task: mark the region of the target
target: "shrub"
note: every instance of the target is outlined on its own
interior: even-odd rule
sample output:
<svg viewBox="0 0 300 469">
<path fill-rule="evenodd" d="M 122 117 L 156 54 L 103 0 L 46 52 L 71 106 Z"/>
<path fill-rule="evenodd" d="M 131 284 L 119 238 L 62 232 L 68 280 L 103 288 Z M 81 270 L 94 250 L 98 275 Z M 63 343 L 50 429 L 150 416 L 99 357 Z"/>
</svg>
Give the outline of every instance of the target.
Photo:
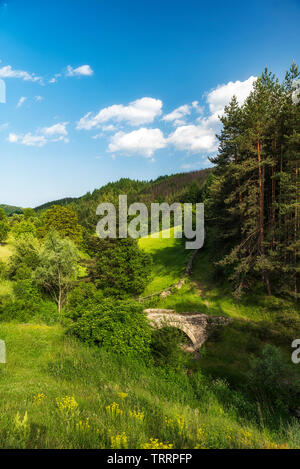
<svg viewBox="0 0 300 469">
<path fill-rule="evenodd" d="M 39 263 L 39 243 L 33 236 L 29 235 L 22 238 L 15 242 L 14 249 L 14 253 L 11 257 L 9 263 L 9 273 L 11 278 L 15 280 L 31 279 L 32 273 L 37 267 Z"/>
<path fill-rule="evenodd" d="M 0 280 L 4 280 L 7 279 L 8 273 L 7 265 L 4 261 L 0 260 Z"/>
<path fill-rule="evenodd" d="M 137 241 L 133 239 L 100 239 L 92 237 L 87 240 L 87 248 L 90 255 L 94 258 L 94 262 L 90 267 L 90 276 L 98 288 L 103 290 L 107 296 L 113 295 L 121 298 L 125 296 L 132 295 L 137 296 L 143 291 L 147 283 L 148 278 L 150 274 L 151 258 L 148 254 L 139 249 Z"/>
<path fill-rule="evenodd" d="M 106 348 L 119 354 L 131 356 L 132 355 L 144 356 L 148 355 L 150 349 L 151 331 L 146 317 L 142 312 L 142 308 L 140 304 L 132 301 L 124 301 L 108 299 L 104 299 L 101 303 L 90 304 L 87 310 L 79 315 L 79 310 L 70 311 L 66 314 L 74 320 L 68 327 L 68 333 L 73 335 L 90 345 L 94 344 L 100 347 Z"/>
<path fill-rule="evenodd" d="M 155 361 L 158 365 L 165 365 L 169 366 L 173 368 L 182 368 L 186 365 L 189 358 L 187 353 L 183 351 L 180 347 L 183 344 L 187 342 L 187 339 L 183 332 L 173 327 L 164 327 L 160 329 L 155 329 L 152 331 L 151 342 L 151 350 L 153 357 Z"/>
<path fill-rule="evenodd" d="M 251 368 L 248 373 L 249 385 L 252 392 L 256 400 L 265 407 L 272 411 L 276 409 L 277 411 L 286 412 L 297 407 L 297 400 L 299 404 L 300 390 L 300 383 L 294 379 L 292 367 L 284 361 L 280 349 L 271 345 L 266 345 L 263 350 L 261 357 L 253 359 L 250 363 Z"/>
<path fill-rule="evenodd" d="M 13 290 L 15 299 L 13 300 L 9 298 L 0 306 L 0 314 L 1 320 L 6 321 L 16 320 L 22 322 L 32 321 L 33 319 L 41 321 L 47 324 L 52 324 L 56 322 L 57 318 L 55 305 L 51 301 L 43 299 L 40 292 L 37 287 L 32 281 L 27 279 L 18 281 L 14 285 Z"/>
</svg>

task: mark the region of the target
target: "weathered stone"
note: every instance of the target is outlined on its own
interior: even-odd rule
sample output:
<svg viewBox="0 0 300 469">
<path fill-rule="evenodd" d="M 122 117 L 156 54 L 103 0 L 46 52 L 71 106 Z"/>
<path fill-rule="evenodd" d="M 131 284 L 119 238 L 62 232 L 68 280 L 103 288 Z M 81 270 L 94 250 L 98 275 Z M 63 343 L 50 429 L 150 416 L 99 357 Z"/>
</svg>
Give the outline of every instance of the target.
<svg viewBox="0 0 300 469">
<path fill-rule="evenodd" d="M 170 326 L 175 327 L 185 332 L 193 344 L 185 347 L 185 351 L 194 352 L 198 350 L 208 338 L 213 331 L 218 327 L 227 325 L 231 320 L 231 318 L 220 316 L 211 316 L 200 313 L 180 313 L 182 314 L 177 313 L 173 310 L 167 309 L 145 309 L 144 311 L 147 315 L 148 319 L 152 322 L 154 327 L 163 328 L 161 327 Z"/>
</svg>

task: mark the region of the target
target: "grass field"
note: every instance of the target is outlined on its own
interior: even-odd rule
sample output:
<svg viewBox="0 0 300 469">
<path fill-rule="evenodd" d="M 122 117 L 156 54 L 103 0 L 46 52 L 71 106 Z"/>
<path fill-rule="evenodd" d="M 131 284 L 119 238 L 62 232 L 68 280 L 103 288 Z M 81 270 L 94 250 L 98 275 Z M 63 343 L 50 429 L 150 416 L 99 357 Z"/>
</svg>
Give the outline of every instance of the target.
<svg viewBox="0 0 300 469">
<path fill-rule="evenodd" d="M 132 361 L 117 358 L 104 351 L 86 347 L 65 337 L 62 328 L 58 326 L 1 324 L 0 337 L 7 342 L 7 364 L 0 364 L 0 421 L 0 448 L 157 448 L 204 448 L 260 447 L 272 448 L 299 445 L 300 433 L 297 423 L 274 434 L 266 428 L 262 428 L 248 417 L 237 419 L 238 400 L 234 393 L 229 391 L 223 382 L 208 382 L 199 372 L 191 380 L 185 373 L 156 368 L 140 361 Z"/>
<path fill-rule="evenodd" d="M 170 229 L 171 238 L 162 238 L 164 232 L 160 232 L 160 237 L 156 238 L 146 237 L 139 239 L 139 247 L 152 255 L 153 263 L 150 280 L 143 294 L 145 296 L 161 291 L 176 283 L 182 276 L 189 257 L 191 255 L 191 251 L 185 249 L 184 241 L 182 239 L 174 237 L 174 228 Z"/>
</svg>

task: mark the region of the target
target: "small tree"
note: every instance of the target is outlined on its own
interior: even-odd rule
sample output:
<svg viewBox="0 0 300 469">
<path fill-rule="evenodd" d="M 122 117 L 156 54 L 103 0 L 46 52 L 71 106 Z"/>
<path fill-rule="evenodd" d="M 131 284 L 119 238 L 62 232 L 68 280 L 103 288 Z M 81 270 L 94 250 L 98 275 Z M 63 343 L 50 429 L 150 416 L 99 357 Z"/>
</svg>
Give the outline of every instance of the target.
<svg viewBox="0 0 300 469">
<path fill-rule="evenodd" d="M 53 205 L 52 208 L 43 213 L 42 218 L 42 226 L 38 230 L 38 235 L 42 238 L 46 237 L 51 230 L 55 230 L 61 238 L 68 238 L 72 240 L 75 244 L 80 244 L 82 240 L 82 228 L 80 224 L 79 226 L 77 213 L 70 207 L 66 207 L 55 205 Z"/>
<path fill-rule="evenodd" d="M 19 237 L 21 238 L 14 242 L 14 250 L 13 254 L 10 258 L 9 263 L 9 274 L 10 278 L 14 280 L 18 280 L 31 279 L 33 273 L 39 264 L 39 256 L 40 246 L 38 240 L 29 234 Z"/>
<path fill-rule="evenodd" d="M 4 220 L 0 220 L 0 243 L 4 243 L 8 237 L 9 229 L 8 223 Z"/>
<path fill-rule="evenodd" d="M 77 267 L 78 255 L 77 250 L 73 243 L 67 239 L 61 239 L 56 232 L 51 232 L 46 239 L 40 254 L 40 260 L 39 265 L 34 274 L 37 283 L 49 293 L 57 305 L 59 314 L 66 301 L 68 293 L 77 275 Z"/>
</svg>

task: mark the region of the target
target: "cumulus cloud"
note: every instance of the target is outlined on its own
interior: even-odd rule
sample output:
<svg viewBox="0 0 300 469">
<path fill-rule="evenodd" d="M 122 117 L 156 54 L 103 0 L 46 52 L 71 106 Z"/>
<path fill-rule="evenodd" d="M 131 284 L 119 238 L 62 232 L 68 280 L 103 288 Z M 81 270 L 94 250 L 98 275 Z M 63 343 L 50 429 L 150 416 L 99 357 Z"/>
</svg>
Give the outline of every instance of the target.
<svg viewBox="0 0 300 469">
<path fill-rule="evenodd" d="M 27 97 L 24 97 L 24 96 L 20 98 L 18 102 L 16 107 L 19 108 L 22 106 L 27 99 Z"/>
<path fill-rule="evenodd" d="M 226 84 L 220 85 L 211 91 L 206 96 L 206 104 L 208 105 L 209 113 L 206 117 L 201 116 L 196 119 L 195 123 L 188 125 L 179 125 L 175 131 L 169 136 L 167 140 L 169 144 L 173 145 L 177 150 L 186 151 L 193 153 L 212 153 L 216 151 L 218 144 L 215 135 L 220 129 L 221 125 L 219 118 L 224 112 L 224 108 L 230 101 L 233 95 L 236 95 L 239 103 L 243 104 L 245 100 L 251 91 L 256 78 L 252 76 L 243 81 L 230 82 Z M 199 105 L 198 101 L 193 101 L 192 107 L 202 113 L 203 108 Z M 180 109 L 179 107 L 174 113 Z M 173 117 L 177 118 L 177 114 Z"/>
<path fill-rule="evenodd" d="M 11 65 L 7 65 L 0 68 L 0 78 L 17 78 L 21 79 L 25 81 L 31 81 L 35 82 L 37 81 L 41 81 L 41 77 L 36 76 L 34 73 L 32 73 L 22 70 L 17 70 L 13 69 Z"/>
<path fill-rule="evenodd" d="M 144 97 L 130 103 L 126 106 L 122 105 L 114 105 L 101 109 L 95 116 L 90 112 L 80 119 L 77 125 L 77 129 L 84 129 L 89 130 L 93 128 L 101 127 L 101 125 L 109 121 L 119 122 L 124 122 L 132 126 L 142 125 L 152 123 L 154 119 L 162 113 L 162 102 L 161 100 L 148 97 Z"/>
<path fill-rule="evenodd" d="M 39 135 L 32 135 L 31 133 L 27 133 L 23 135 L 19 135 L 14 133 L 10 133 L 8 139 L 9 143 L 18 143 L 22 144 L 26 146 L 35 146 L 40 147 L 44 146 L 47 142 L 47 140 L 45 136 Z"/>
<path fill-rule="evenodd" d="M 59 123 L 52 126 L 43 128 L 39 131 L 34 134 L 30 133 L 22 134 L 10 133 L 7 140 L 11 143 L 16 143 L 28 146 L 42 147 L 46 144 L 50 142 L 55 142 L 62 141 L 66 143 L 69 141 L 67 137 L 68 133 L 66 127 L 68 123 Z"/>
<path fill-rule="evenodd" d="M 191 106 L 186 104 L 177 108 L 170 113 L 165 115 L 162 119 L 165 121 L 170 122 L 174 121 L 175 125 L 176 124 L 184 122 L 183 119 L 186 116 L 191 114 Z"/>
<path fill-rule="evenodd" d="M 209 92 L 207 96 L 207 101 L 211 114 L 214 115 L 218 113 L 222 113 L 225 106 L 228 105 L 234 94 L 237 97 L 239 104 L 243 104 L 252 89 L 253 85 L 257 78 L 258 77 L 250 76 L 247 80 L 243 81 L 228 82 L 227 84 L 220 85 L 216 88 Z"/>
<path fill-rule="evenodd" d="M 45 135 L 49 136 L 58 135 L 67 136 L 68 134 L 66 127 L 68 123 L 69 122 L 66 122 L 62 123 L 58 123 L 53 125 L 49 127 L 45 127 L 40 131 Z"/>
<path fill-rule="evenodd" d="M 166 121 L 167 122 L 172 122 L 174 126 L 182 125 L 186 123 L 186 117 L 190 115 L 191 115 L 192 111 L 194 111 L 198 113 L 202 113 L 204 108 L 200 106 L 198 101 L 194 101 L 190 104 L 185 104 L 175 109 L 171 112 L 163 116 L 162 120 Z"/>
<path fill-rule="evenodd" d="M 160 129 L 153 129 L 141 128 L 128 133 L 122 132 L 118 132 L 113 136 L 109 145 L 109 152 L 120 152 L 128 155 L 135 154 L 139 154 L 146 157 L 152 157 L 153 153 L 157 150 L 166 147 L 166 141 Z"/>
<path fill-rule="evenodd" d="M 187 151 L 194 153 L 201 153 L 205 152 L 210 153 L 217 149 L 216 144 L 215 134 L 214 130 L 210 128 L 205 125 L 197 125 L 191 124 L 177 127 L 177 129 L 168 137 L 167 142 L 172 145 L 178 150 Z"/>
<path fill-rule="evenodd" d="M 256 77 L 251 76 L 246 81 L 237 81 L 219 85 L 204 96 L 202 105 L 196 100 L 178 107 L 162 117 L 162 121 L 169 123 L 176 127 L 166 138 L 159 128 L 151 129 L 145 127 L 146 124 L 151 124 L 155 118 L 162 114 L 162 101 L 158 99 L 147 97 L 142 98 L 125 105 L 116 104 L 102 109 L 96 114 L 90 112 L 81 118 L 77 124 L 77 129 L 100 129 L 99 133 L 93 136 L 94 139 L 103 138 L 110 132 L 116 133 L 110 139 L 108 151 L 115 153 L 119 152 L 127 155 L 139 154 L 151 159 L 156 150 L 170 146 L 179 151 L 187 152 L 192 154 L 207 155 L 217 151 L 218 143 L 215 134 L 219 132 L 221 127 L 219 116 L 223 114 L 225 105 L 229 103 L 233 95 L 236 95 L 240 105 L 244 102 L 252 89 Z M 134 131 L 122 130 L 126 126 L 143 126 Z"/>
<path fill-rule="evenodd" d="M 78 76 L 90 76 L 94 73 L 90 65 L 83 65 L 76 68 L 71 67 L 73 66 L 68 65 L 67 67 L 66 76 L 71 76 L 69 77 Z"/>
</svg>

